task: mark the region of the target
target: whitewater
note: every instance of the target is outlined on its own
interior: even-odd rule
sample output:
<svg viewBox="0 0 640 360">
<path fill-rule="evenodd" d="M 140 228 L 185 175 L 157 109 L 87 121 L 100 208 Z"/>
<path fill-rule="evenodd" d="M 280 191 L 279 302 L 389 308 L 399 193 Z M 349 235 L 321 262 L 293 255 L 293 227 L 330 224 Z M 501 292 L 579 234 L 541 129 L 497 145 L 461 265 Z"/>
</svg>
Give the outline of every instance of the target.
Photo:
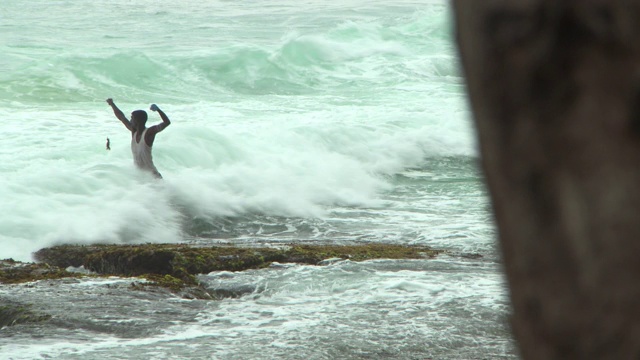
<svg viewBox="0 0 640 360">
<path fill-rule="evenodd" d="M 0 328 L 0 359 L 385 359 L 514 359 L 518 356 L 508 328 L 509 307 L 488 195 L 478 165 L 477 144 L 455 48 L 448 2 L 404 0 L 394 2 L 353 0 L 331 3 L 319 0 L 213 1 L 116 0 L 105 3 L 65 0 L 4 0 L 0 6 L 0 200 L 0 257 L 33 262 L 32 252 L 59 244 L 187 243 L 197 245 L 275 246 L 292 243 L 329 244 L 385 243 L 430 246 L 447 252 L 433 260 L 343 261 L 320 267 L 276 264 L 266 269 L 234 273 L 220 272 L 199 275 L 200 282 L 213 289 L 227 289 L 238 295 L 218 301 L 188 300 L 164 294 L 129 290 L 130 278 L 79 279 L 0 286 L 0 301 L 19 302 L 52 316 L 51 322 Z M 148 106 L 154 102 L 170 117 L 172 124 L 155 138 L 153 160 L 164 179 L 158 182 L 133 167 L 129 133 L 104 101 L 111 97 L 127 116 L 135 109 L 147 110 L 150 126 L 162 121 Z"/>
</svg>

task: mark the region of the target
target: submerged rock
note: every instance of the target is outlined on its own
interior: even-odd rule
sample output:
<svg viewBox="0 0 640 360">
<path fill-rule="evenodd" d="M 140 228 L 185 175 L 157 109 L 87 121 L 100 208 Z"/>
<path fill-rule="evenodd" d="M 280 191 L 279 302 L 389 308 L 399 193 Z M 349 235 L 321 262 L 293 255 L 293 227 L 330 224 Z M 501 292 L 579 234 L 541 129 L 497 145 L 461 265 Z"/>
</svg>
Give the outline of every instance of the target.
<svg viewBox="0 0 640 360">
<path fill-rule="evenodd" d="M 254 285 L 248 285 L 245 284 L 241 285 L 233 285 L 222 287 L 214 287 L 216 288 L 208 287 L 207 289 L 208 293 L 210 293 L 212 297 L 219 300 L 226 298 L 238 298 L 245 295 L 254 293 L 258 288 Z"/>
<path fill-rule="evenodd" d="M 32 311 L 29 305 L 20 304 L 2 299 L 0 297 L 0 328 L 26 323 L 34 323 L 49 320 L 52 316 L 45 314 L 39 314 Z"/>
</svg>

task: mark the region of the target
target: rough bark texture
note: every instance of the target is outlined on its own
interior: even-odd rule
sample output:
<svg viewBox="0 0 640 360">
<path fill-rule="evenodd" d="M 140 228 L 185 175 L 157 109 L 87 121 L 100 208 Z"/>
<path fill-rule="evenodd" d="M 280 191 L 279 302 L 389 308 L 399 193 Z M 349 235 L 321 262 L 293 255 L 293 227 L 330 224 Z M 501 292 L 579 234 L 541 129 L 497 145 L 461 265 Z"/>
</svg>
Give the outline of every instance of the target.
<svg viewBox="0 0 640 360">
<path fill-rule="evenodd" d="M 492 199 L 513 307 L 513 329 L 524 359 L 640 359 L 640 14 L 640 0 L 453 0 L 458 45 L 478 134 L 483 168 Z"/>
</svg>

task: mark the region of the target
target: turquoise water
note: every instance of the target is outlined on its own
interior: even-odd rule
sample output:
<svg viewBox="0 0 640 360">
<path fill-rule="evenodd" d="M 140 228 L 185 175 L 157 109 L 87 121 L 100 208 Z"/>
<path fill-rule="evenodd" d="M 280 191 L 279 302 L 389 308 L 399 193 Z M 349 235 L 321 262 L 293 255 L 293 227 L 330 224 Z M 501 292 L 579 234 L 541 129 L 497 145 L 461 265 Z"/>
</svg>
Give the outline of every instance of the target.
<svg viewBox="0 0 640 360">
<path fill-rule="evenodd" d="M 250 289 L 243 297 L 214 302 L 187 301 L 160 294 L 146 295 L 118 288 L 119 280 L 68 282 L 51 287 L 44 283 L 0 287 L 0 298 L 24 302 L 55 316 L 53 323 L 0 329 L 0 349 L 9 358 L 123 358 L 203 358 L 239 359 L 304 358 L 515 358 L 515 352 L 506 324 L 508 309 L 488 200 L 477 166 L 476 143 L 457 63 L 447 3 L 440 1 L 346 1 L 334 4 L 321 1 L 171 1 L 117 0 L 104 3 L 77 1 L 4 0 L 0 6 L 0 156 L 0 257 L 30 262 L 32 251 L 59 243 L 129 243 L 166 242 L 260 244 L 377 242 L 426 245 L 448 250 L 450 255 L 427 261 L 344 262 L 325 267 L 285 266 L 247 273 L 203 275 L 201 280 L 213 287 Z M 110 96 L 126 114 L 156 102 L 171 118 L 172 124 L 155 138 L 154 161 L 165 180 L 156 182 L 134 169 L 129 146 L 130 135 L 104 101 Z M 160 122 L 158 115 L 148 110 L 151 124 Z M 483 255 L 476 259 L 460 256 L 469 253 Z M 111 151 L 105 149 L 106 137 L 111 140 Z"/>
</svg>

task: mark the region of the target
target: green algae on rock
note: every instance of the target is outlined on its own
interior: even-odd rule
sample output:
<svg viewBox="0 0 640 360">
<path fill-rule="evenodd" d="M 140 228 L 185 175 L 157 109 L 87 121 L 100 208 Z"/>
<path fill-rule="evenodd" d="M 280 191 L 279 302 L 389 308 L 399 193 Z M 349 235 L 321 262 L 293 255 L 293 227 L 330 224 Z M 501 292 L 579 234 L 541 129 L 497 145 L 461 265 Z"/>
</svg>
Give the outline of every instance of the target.
<svg viewBox="0 0 640 360">
<path fill-rule="evenodd" d="M 151 285 L 163 287 L 184 297 L 205 299 L 216 298 L 201 287 L 195 276 L 216 271 L 238 271 L 264 268 L 275 262 L 282 263 L 295 263 L 315 265 L 323 265 L 325 259 L 348 259 L 352 261 L 362 261 L 376 259 L 418 259 L 431 258 L 442 252 L 426 247 L 382 244 L 340 245 L 308 245 L 292 244 L 278 248 L 272 247 L 244 247 L 224 246 L 198 247 L 185 244 L 143 244 L 139 245 L 63 245 L 42 249 L 34 254 L 35 259 L 41 263 L 61 268 L 83 266 L 87 269 L 102 275 L 139 276 L 150 282 L 137 284 L 135 288 L 143 288 Z"/>
<path fill-rule="evenodd" d="M 12 259 L 6 259 L 4 260 L 0 260 L 0 283 L 8 284 L 50 279 L 57 279 L 69 277 L 76 277 L 80 275 L 69 272 L 62 268 L 56 266 L 52 266 L 46 263 L 26 263 L 15 261 Z"/>
<path fill-rule="evenodd" d="M 417 259 L 435 257 L 440 251 L 425 247 L 384 244 L 340 245 L 307 245 L 293 244 L 281 248 L 261 247 L 236 247 L 230 246 L 196 247 L 183 244 L 144 244 L 140 245 L 93 245 L 89 246 L 73 245 L 63 245 L 42 249 L 34 254 L 36 260 L 60 267 L 83 265 L 86 269 L 102 274 L 133 276 L 152 274 L 168 275 L 185 280 L 190 275 L 220 271 L 238 271 L 268 267 L 272 262 L 319 265 L 324 259 L 335 258 L 348 259 L 352 261 L 360 261 L 376 259 Z"/>
</svg>

